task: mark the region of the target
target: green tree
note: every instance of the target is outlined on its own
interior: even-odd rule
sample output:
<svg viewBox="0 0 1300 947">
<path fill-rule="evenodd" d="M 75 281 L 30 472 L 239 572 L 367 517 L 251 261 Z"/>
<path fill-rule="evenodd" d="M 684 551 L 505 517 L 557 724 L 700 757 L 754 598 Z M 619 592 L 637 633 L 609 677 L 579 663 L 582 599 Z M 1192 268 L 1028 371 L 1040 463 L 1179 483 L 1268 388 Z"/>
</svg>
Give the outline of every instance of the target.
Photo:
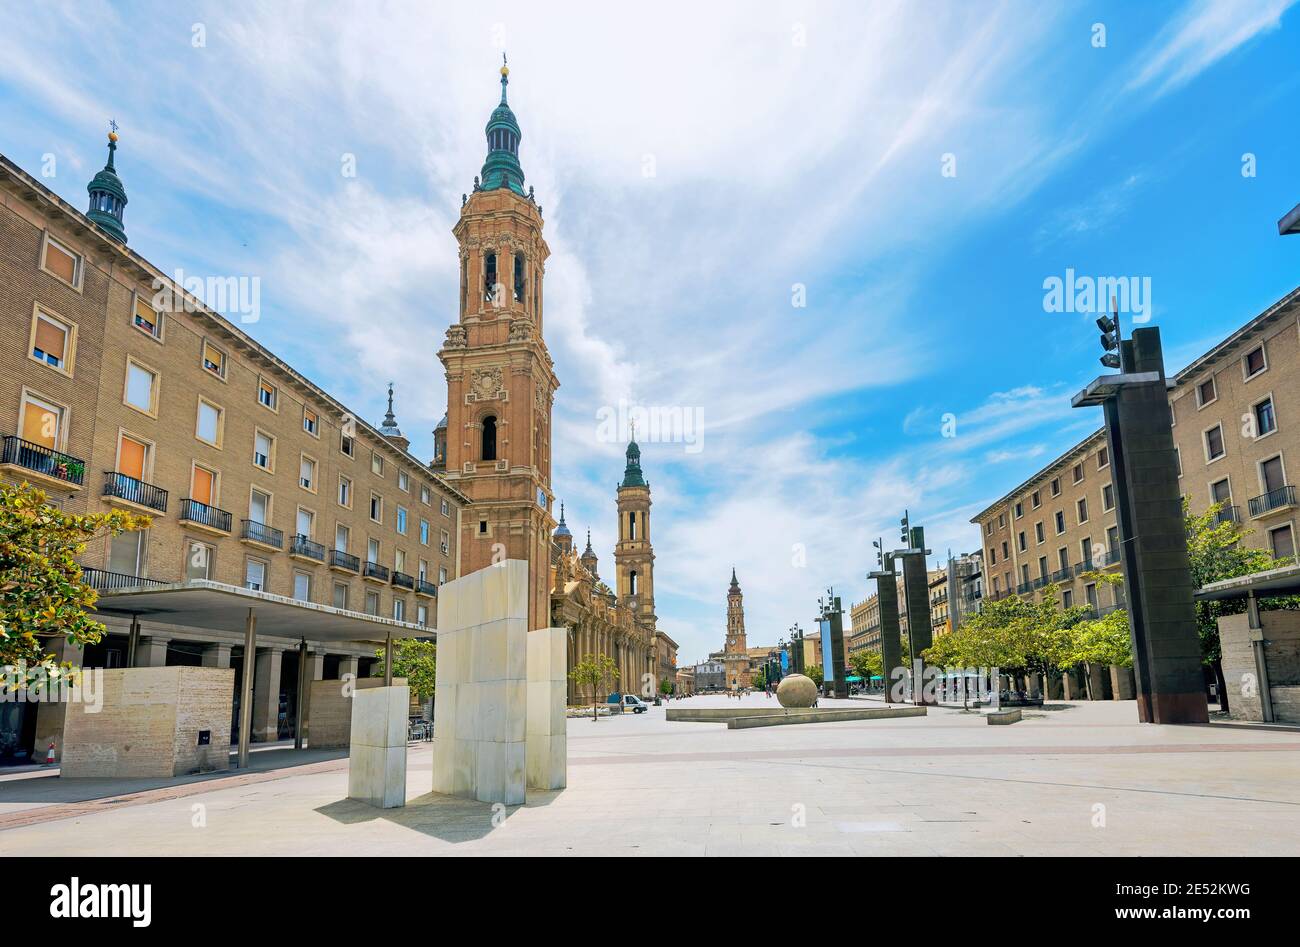
<svg viewBox="0 0 1300 947">
<path fill-rule="evenodd" d="M 434 695 L 436 679 L 436 646 L 433 641 L 415 638 L 394 639 L 393 677 L 406 679 L 408 686 L 421 704 Z M 382 676 L 385 650 L 382 646 L 376 652 L 379 662 L 372 670 L 372 676 Z"/>
<path fill-rule="evenodd" d="M 674 682 L 666 678 L 660 682 L 660 693 L 664 695 L 671 695 L 674 691 Z"/>
<path fill-rule="evenodd" d="M 862 678 L 865 682 L 869 682 L 871 677 L 883 674 L 883 661 L 882 656 L 879 652 L 869 648 L 865 648 L 849 654 L 849 664 L 854 674 Z"/>
<path fill-rule="evenodd" d="M 95 539 L 148 528 L 151 518 L 120 510 L 72 515 L 48 504 L 44 491 L 25 484 L 0 486 L 0 665 L 28 664 L 29 672 L 40 666 L 44 675 L 58 674 L 52 655 L 48 653 L 42 640 L 63 637 L 71 645 L 82 646 L 100 641 L 106 627 L 88 616 L 99 594 L 83 581 L 82 567 L 75 561 Z"/>
<path fill-rule="evenodd" d="M 588 654 L 570 670 L 569 676 L 579 687 L 589 689 L 593 710 L 593 723 L 598 719 L 598 696 L 609 693 L 609 689 L 618 678 L 618 667 L 607 654 Z"/>
<path fill-rule="evenodd" d="M 821 665 L 812 664 L 807 666 L 804 672 L 805 676 L 809 677 L 818 688 L 822 687 L 823 681 L 823 670 Z"/>
<path fill-rule="evenodd" d="M 763 689 L 766 685 L 766 666 L 762 666 L 751 675 L 751 682 L 750 686 L 754 689 Z"/>
</svg>

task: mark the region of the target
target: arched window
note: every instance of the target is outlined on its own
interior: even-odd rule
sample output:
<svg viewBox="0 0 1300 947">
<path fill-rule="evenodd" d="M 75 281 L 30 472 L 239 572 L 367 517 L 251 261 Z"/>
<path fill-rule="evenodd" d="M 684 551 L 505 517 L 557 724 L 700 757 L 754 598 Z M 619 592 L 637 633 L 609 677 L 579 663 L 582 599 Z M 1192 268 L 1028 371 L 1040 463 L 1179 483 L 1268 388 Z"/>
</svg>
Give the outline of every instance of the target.
<svg viewBox="0 0 1300 947">
<path fill-rule="evenodd" d="M 637 578 L 638 580 L 637 572 L 634 570 L 629 573 L 629 596 L 637 596 Z"/>
<path fill-rule="evenodd" d="M 636 513 L 633 511 L 628 513 L 628 521 L 627 538 L 630 540 L 636 540 Z"/>
<path fill-rule="evenodd" d="M 485 461 L 494 461 L 497 459 L 496 434 L 497 418 L 489 415 L 483 419 L 482 425 L 481 454 L 481 459 Z"/>
<path fill-rule="evenodd" d="M 461 276 L 461 304 L 460 308 L 462 316 L 466 311 L 468 302 L 467 298 L 468 294 L 468 258 L 462 259 Z"/>
<path fill-rule="evenodd" d="M 525 260 L 523 252 L 516 252 L 514 256 L 514 300 L 519 303 L 523 303 L 526 289 L 525 270 Z"/>
<path fill-rule="evenodd" d="M 498 281 L 497 270 L 497 258 L 495 252 L 489 252 L 485 255 L 484 274 L 484 300 L 490 302 L 495 302 L 495 292 Z"/>
</svg>

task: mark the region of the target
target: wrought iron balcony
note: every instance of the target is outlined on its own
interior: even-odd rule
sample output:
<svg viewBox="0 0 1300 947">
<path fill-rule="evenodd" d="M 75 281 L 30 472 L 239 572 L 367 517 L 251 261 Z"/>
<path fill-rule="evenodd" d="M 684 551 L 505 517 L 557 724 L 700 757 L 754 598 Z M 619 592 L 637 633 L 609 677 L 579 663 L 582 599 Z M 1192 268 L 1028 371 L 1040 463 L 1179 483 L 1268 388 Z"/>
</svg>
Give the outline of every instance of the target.
<svg viewBox="0 0 1300 947">
<path fill-rule="evenodd" d="M 427 581 L 423 579 L 417 579 L 415 589 L 417 594 L 422 595 L 436 597 L 437 593 L 437 588 L 436 584 Z"/>
<path fill-rule="evenodd" d="M 1117 547 L 1107 550 L 1101 563 L 1102 566 L 1108 566 L 1119 562 L 1121 558 L 1121 550 Z"/>
<path fill-rule="evenodd" d="M 1296 505 L 1296 494 L 1294 485 L 1285 485 L 1267 493 L 1249 500 L 1249 512 L 1251 517 L 1256 517 L 1272 511 Z"/>
<path fill-rule="evenodd" d="M 232 519 L 232 513 L 188 498 L 181 501 L 179 517 L 181 521 L 208 528 L 228 533 L 231 529 Z"/>
<path fill-rule="evenodd" d="M 375 562 L 367 561 L 364 565 L 363 577 L 384 582 L 388 582 L 391 574 L 387 568 Z"/>
<path fill-rule="evenodd" d="M 1035 587 L 1031 582 L 1028 581 L 1022 582 L 1017 586 L 1016 594 L 1025 594 L 1031 591 Z"/>
<path fill-rule="evenodd" d="M 1227 522 L 1240 523 L 1240 508 L 1235 505 L 1222 506 L 1215 517 L 1215 525 Z"/>
<path fill-rule="evenodd" d="M 1096 567 L 1091 559 L 1087 559 L 1073 566 L 1073 574 L 1076 576 L 1086 572 L 1093 571 Z"/>
<path fill-rule="evenodd" d="M 291 555 L 306 558 L 320 562 L 325 562 L 325 546 L 312 541 L 301 533 L 292 538 L 289 551 Z"/>
<path fill-rule="evenodd" d="M 168 491 L 149 483 L 118 472 L 106 471 L 102 496 L 115 498 L 162 512 L 166 512 Z"/>
<path fill-rule="evenodd" d="M 1065 567 L 1053 573 L 1050 578 L 1050 581 L 1054 583 L 1066 581 L 1072 577 L 1073 573 L 1069 567 Z"/>
<path fill-rule="evenodd" d="M 245 519 L 242 523 L 240 538 L 247 541 L 254 542 L 277 549 L 283 549 L 283 534 L 281 530 L 277 529 L 256 521 Z"/>
<path fill-rule="evenodd" d="M 411 590 L 415 589 L 415 581 L 414 577 L 405 573 L 398 571 L 391 572 L 391 582 L 394 586 Z"/>
<path fill-rule="evenodd" d="M 14 435 L 3 437 L 3 445 L 0 449 L 0 465 L 10 465 L 20 467 L 52 480 L 60 481 L 76 486 L 84 485 L 85 461 L 35 443 L 26 441 Z"/>
<path fill-rule="evenodd" d="M 85 567 L 82 571 L 82 580 L 86 585 L 99 591 L 110 591 L 128 588 L 149 587 L 156 587 L 166 585 L 163 581 L 125 574 L 117 573 L 91 567 Z"/>
<path fill-rule="evenodd" d="M 358 557 L 336 549 L 329 551 L 328 564 L 333 568 L 349 571 L 356 573 L 360 571 L 360 561 Z"/>
</svg>

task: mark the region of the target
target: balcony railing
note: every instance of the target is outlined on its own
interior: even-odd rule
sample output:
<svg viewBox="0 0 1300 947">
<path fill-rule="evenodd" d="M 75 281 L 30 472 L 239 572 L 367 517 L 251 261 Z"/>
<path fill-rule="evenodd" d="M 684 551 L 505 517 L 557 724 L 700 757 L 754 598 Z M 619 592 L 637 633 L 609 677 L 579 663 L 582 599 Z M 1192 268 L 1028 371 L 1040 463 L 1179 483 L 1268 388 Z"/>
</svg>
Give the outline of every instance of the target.
<svg viewBox="0 0 1300 947">
<path fill-rule="evenodd" d="M 1016 594 L 1025 594 L 1031 591 L 1035 587 L 1031 582 L 1028 581 L 1022 582 L 1017 586 Z"/>
<path fill-rule="evenodd" d="M 290 554 L 307 558 L 321 562 L 325 562 L 325 546 L 312 541 L 307 537 L 299 533 L 292 538 L 290 548 Z"/>
<path fill-rule="evenodd" d="M 1096 567 L 1091 559 L 1087 559 L 1073 566 L 1073 575 L 1079 575 L 1086 572 L 1093 571 Z"/>
<path fill-rule="evenodd" d="M 227 532 L 231 530 L 232 518 L 232 513 L 189 498 L 181 500 L 180 515 L 180 520 Z"/>
<path fill-rule="evenodd" d="M 1051 576 L 1050 581 L 1054 583 L 1066 581 L 1071 578 L 1073 574 L 1072 571 L 1068 566 L 1055 572 Z"/>
<path fill-rule="evenodd" d="M 1101 566 L 1108 566 L 1119 562 L 1121 558 L 1121 550 L 1117 547 L 1107 550 L 1101 562 Z"/>
<path fill-rule="evenodd" d="M 87 567 L 82 569 L 83 583 L 99 591 L 109 591 L 128 588 L 145 587 L 154 587 L 166 585 L 163 581 Z"/>
<path fill-rule="evenodd" d="M 358 557 L 336 549 L 329 551 L 329 566 L 355 572 L 360 572 L 360 561 Z"/>
<path fill-rule="evenodd" d="M 15 465 L 51 478 L 64 481 L 80 487 L 84 482 L 85 462 L 79 459 L 44 446 L 26 441 L 13 435 L 3 437 L 3 445 L 0 449 L 0 464 Z"/>
<path fill-rule="evenodd" d="M 269 526 L 260 522 L 244 519 L 239 538 L 279 549 L 283 549 L 283 534 L 281 530 Z"/>
<path fill-rule="evenodd" d="M 423 579 L 417 579 L 415 589 L 418 594 L 437 597 L 437 588 L 436 584 L 427 581 Z"/>
<path fill-rule="evenodd" d="M 364 565 L 363 577 L 377 579 L 385 582 L 389 581 L 390 574 L 388 568 L 381 565 L 375 562 L 367 561 Z"/>
<path fill-rule="evenodd" d="M 119 472 L 106 471 L 102 496 L 118 498 L 131 503 L 147 507 L 162 512 L 166 512 L 168 491 L 154 485 Z"/>
<path fill-rule="evenodd" d="M 395 586 L 411 590 L 415 589 L 415 581 L 414 577 L 405 573 L 398 571 L 391 572 L 391 583 Z"/>
<path fill-rule="evenodd" d="M 1216 515 L 1215 520 L 1216 525 L 1227 522 L 1240 523 L 1240 510 L 1239 506 L 1234 505 L 1222 506 Z"/>
<path fill-rule="evenodd" d="M 1252 517 L 1258 516 L 1276 509 L 1296 505 L 1295 487 L 1291 485 L 1285 485 L 1267 493 L 1249 500 L 1249 512 Z"/>
</svg>

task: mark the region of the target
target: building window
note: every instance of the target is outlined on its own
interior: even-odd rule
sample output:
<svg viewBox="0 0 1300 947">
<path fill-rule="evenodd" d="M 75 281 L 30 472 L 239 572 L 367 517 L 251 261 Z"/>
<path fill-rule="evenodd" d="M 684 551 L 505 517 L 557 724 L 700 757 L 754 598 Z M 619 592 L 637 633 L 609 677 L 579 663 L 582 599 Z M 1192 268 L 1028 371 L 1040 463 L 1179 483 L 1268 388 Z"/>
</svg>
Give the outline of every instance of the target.
<svg viewBox="0 0 1300 947">
<path fill-rule="evenodd" d="M 1004 529 L 1006 524 L 1005 514 L 999 513 L 997 523 L 998 529 Z"/>
<path fill-rule="evenodd" d="M 427 606 L 418 603 L 417 608 L 417 624 L 423 627 L 427 627 L 428 621 L 428 613 Z"/>
<path fill-rule="evenodd" d="M 254 465 L 268 472 L 273 472 L 274 454 L 274 438 L 258 430 L 255 434 L 255 443 L 253 455 L 253 461 Z"/>
<path fill-rule="evenodd" d="M 1031 505 L 1035 510 L 1041 506 L 1041 500 L 1040 491 L 1036 490 L 1031 495 Z"/>
<path fill-rule="evenodd" d="M 483 419 L 481 439 L 481 459 L 485 461 L 495 461 L 497 456 L 496 433 L 497 418 L 490 415 Z"/>
<path fill-rule="evenodd" d="M 446 583 L 447 579 L 447 572 L 446 567 L 440 565 L 438 572 L 438 584 L 441 585 Z"/>
<path fill-rule="evenodd" d="M 1225 449 L 1221 425 L 1216 426 L 1204 432 L 1205 452 L 1207 462 L 1211 462 L 1225 455 Z"/>
<path fill-rule="evenodd" d="M 203 368 L 217 377 L 224 379 L 226 375 L 226 356 L 224 352 L 214 346 L 211 342 L 204 340 L 202 344 L 202 364 Z"/>
<path fill-rule="evenodd" d="M 369 539 L 367 545 L 367 562 L 378 564 L 380 552 L 380 544 L 378 540 L 373 539 Z"/>
<path fill-rule="evenodd" d="M 246 562 L 245 588 L 257 591 L 264 591 L 266 578 L 266 563 L 260 560 L 249 558 Z"/>
<path fill-rule="evenodd" d="M 495 305 L 497 298 L 496 294 L 498 282 L 497 269 L 497 257 L 495 252 L 488 252 L 484 259 L 484 300 Z"/>
<path fill-rule="evenodd" d="M 1212 503 L 1222 504 L 1227 505 L 1231 505 L 1231 491 L 1229 478 L 1224 478 L 1211 484 L 1210 489 Z"/>
<path fill-rule="evenodd" d="M 399 504 L 396 508 L 396 528 L 398 533 L 405 536 L 407 532 L 407 510 Z"/>
<path fill-rule="evenodd" d="M 344 583 L 334 583 L 332 603 L 334 608 L 345 610 L 348 608 L 348 585 Z"/>
<path fill-rule="evenodd" d="M 430 535 L 430 526 L 428 522 L 422 519 L 421 518 L 419 526 L 419 540 L 422 545 L 429 545 Z"/>
<path fill-rule="evenodd" d="M 1082 498 L 1077 501 L 1078 522 L 1081 524 L 1088 522 L 1088 517 L 1087 498 Z"/>
<path fill-rule="evenodd" d="M 1267 360 L 1264 346 L 1261 344 L 1243 356 L 1243 368 L 1245 380 L 1249 380 L 1267 369 Z"/>
<path fill-rule="evenodd" d="M 74 325 L 56 317 L 38 308 L 34 312 L 30 344 L 30 352 L 31 358 L 64 374 L 71 375 L 76 330 Z"/>
<path fill-rule="evenodd" d="M 200 398 L 198 406 L 195 436 L 198 439 L 215 447 L 220 447 L 223 424 L 223 409 L 207 401 Z"/>
<path fill-rule="evenodd" d="M 1036 543 L 1041 544 L 1044 540 L 1045 535 L 1044 530 L 1044 524 L 1040 521 L 1035 524 L 1035 531 Z"/>
<path fill-rule="evenodd" d="M 410 492 L 409 483 L 409 475 L 404 471 L 399 471 L 397 479 L 399 489 L 409 493 Z"/>
<path fill-rule="evenodd" d="M 1283 468 L 1282 457 L 1278 455 L 1259 463 L 1260 478 L 1264 493 L 1268 494 L 1282 489 L 1287 484 Z"/>
<path fill-rule="evenodd" d="M 394 568 L 396 572 L 406 573 L 406 555 L 404 550 L 400 549 L 395 549 Z"/>
<path fill-rule="evenodd" d="M 421 484 L 420 489 L 420 501 L 425 505 L 430 505 L 431 501 L 431 491 L 427 485 Z"/>
<path fill-rule="evenodd" d="M 42 260 L 42 269 L 79 291 L 81 287 L 82 257 L 47 233 Z"/>
<path fill-rule="evenodd" d="M 263 525 L 270 525 L 271 495 L 253 488 L 250 492 L 249 517 L 250 521 Z"/>
<path fill-rule="evenodd" d="M 1097 458 L 1097 469 L 1099 470 L 1104 469 L 1109 466 L 1109 457 L 1108 448 L 1104 447 L 1098 451 Z"/>
<path fill-rule="evenodd" d="M 365 613 L 376 617 L 379 613 L 379 593 L 372 591 L 367 591 L 365 601 Z"/>
<path fill-rule="evenodd" d="M 1217 389 L 1214 377 L 1212 375 L 1196 387 L 1196 398 L 1198 409 L 1212 403 L 1217 399 Z"/>
<path fill-rule="evenodd" d="M 1015 504 L 1014 511 L 1014 515 L 1017 519 L 1023 517 L 1023 501 L 1019 501 Z"/>
<path fill-rule="evenodd" d="M 273 411 L 277 410 L 278 396 L 278 391 L 276 387 L 270 383 L 264 380 L 259 380 L 258 389 L 258 400 L 259 404 Z"/>
<path fill-rule="evenodd" d="M 1055 497 L 1059 496 L 1061 491 L 1060 482 L 1060 478 L 1053 478 L 1050 484 L 1051 495 Z"/>
<path fill-rule="evenodd" d="M 985 527 L 986 535 L 991 535 L 993 531 L 993 522 L 994 521 L 990 520 L 985 523 Z"/>
<path fill-rule="evenodd" d="M 148 530 L 123 533 L 113 537 L 109 545 L 109 570 L 115 573 L 132 576 L 144 577 L 146 572 L 147 540 Z"/>
<path fill-rule="evenodd" d="M 1055 533 L 1058 535 L 1064 532 L 1066 527 L 1065 517 L 1063 512 L 1058 510 L 1054 514 Z"/>
<path fill-rule="evenodd" d="M 336 525 L 335 549 L 340 552 L 346 553 L 349 547 L 350 531 L 346 525 L 340 523 Z"/>
<path fill-rule="evenodd" d="M 370 497 L 369 510 L 369 516 L 371 520 L 377 523 L 382 523 L 383 502 L 381 497 L 376 494 L 372 493 Z"/>
<path fill-rule="evenodd" d="M 440 530 L 440 551 L 445 555 L 449 555 L 449 534 L 447 530 Z"/>
<path fill-rule="evenodd" d="M 376 452 L 372 450 L 371 463 L 371 469 L 373 474 L 382 477 L 384 474 L 384 460 L 382 456 Z"/>
<path fill-rule="evenodd" d="M 311 577 L 309 573 L 299 571 L 295 571 L 294 575 L 293 598 L 300 601 L 311 601 Z"/>
<path fill-rule="evenodd" d="M 300 474 L 299 481 L 300 487 L 312 493 L 316 493 L 316 471 L 317 465 L 314 459 L 306 455 L 300 455 Z"/>
<path fill-rule="evenodd" d="M 338 504 L 343 507 L 351 509 L 352 501 L 352 484 L 349 478 L 340 474 L 338 485 Z"/>
<path fill-rule="evenodd" d="M 132 324 L 138 329 L 156 340 L 161 341 L 162 337 L 162 317 L 161 313 L 156 312 L 143 296 L 138 292 L 134 294 Z"/>
<path fill-rule="evenodd" d="M 319 426 L 318 415 L 310 409 L 304 406 L 303 413 L 303 430 L 314 437 L 319 437 Z"/>
<path fill-rule="evenodd" d="M 206 543 L 191 541 L 188 547 L 185 566 L 186 580 L 209 580 L 214 577 L 215 553 L 215 547 Z"/>
<path fill-rule="evenodd" d="M 126 374 L 124 401 L 127 405 L 151 416 L 155 416 L 157 411 L 157 374 L 131 359 L 128 359 Z"/>
<path fill-rule="evenodd" d="M 24 391 L 21 409 L 20 436 L 23 440 L 52 449 L 58 449 L 63 444 L 64 426 L 64 409 Z"/>
<path fill-rule="evenodd" d="M 1017 538 L 1017 542 L 1018 550 L 1022 552 L 1026 550 L 1027 544 L 1026 535 L 1024 531 L 1019 531 Z M 1003 558 L 1006 558 L 1005 554 Z"/>
<path fill-rule="evenodd" d="M 1274 558 L 1280 560 L 1293 558 L 1296 554 L 1293 532 L 1291 525 L 1287 524 L 1269 531 L 1270 545 Z"/>
<path fill-rule="evenodd" d="M 119 436 L 117 464 L 116 469 L 119 474 L 140 481 L 146 480 L 151 466 L 151 445 L 123 433 Z"/>
<path fill-rule="evenodd" d="M 1273 402 L 1271 396 L 1253 406 L 1253 412 L 1255 421 L 1256 437 L 1262 437 L 1272 433 L 1276 430 L 1276 421 Z"/>
<path fill-rule="evenodd" d="M 206 506 L 217 506 L 218 489 L 218 477 L 217 472 L 196 464 L 192 468 L 190 499 Z"/>
<path fill-rule="evenodd" d="M 1084 477 L 1084 468 L 1082 463 L 1074 465 L 1072 473 L 1073 483 L 1077 484 L 1083 481 Z"/>
<path fill-rule="evenodd" d="M 1105 484 L 1102 489 L 1103 511 L 1111 511 L 1114 507 L 1114 493 L 1113 484 Z"/>
<path fill-rule="evenodd" d="M 513 297 L 515 302 L 523 303 L 526 283 L 524 254 L 521 252 L 516 252 L 514 256 L 514 284 Z"/>
<path fill-rule="evenodd" d="M 297 535 L 310 540 L 314 535 L 314 513 L 310 510 L 299 507 L 297 513 L 297 519 L 296 523 Z"/>
<path fill-rule="evenodd" d="M 1062 600 L 1063 608 L 1068 609 L 1072 607 L 1073 603 L 1073 594 L 1071 589 L 1064 589 L 1062 595 Z"/>
<path fill-rule="evenodd" d="M 340 438 L 340 451 L 347 456 L 351 457 L 355 457 L 355 443 L 354 438 L 345 433 L 341 433 Z"/>
</svg>

